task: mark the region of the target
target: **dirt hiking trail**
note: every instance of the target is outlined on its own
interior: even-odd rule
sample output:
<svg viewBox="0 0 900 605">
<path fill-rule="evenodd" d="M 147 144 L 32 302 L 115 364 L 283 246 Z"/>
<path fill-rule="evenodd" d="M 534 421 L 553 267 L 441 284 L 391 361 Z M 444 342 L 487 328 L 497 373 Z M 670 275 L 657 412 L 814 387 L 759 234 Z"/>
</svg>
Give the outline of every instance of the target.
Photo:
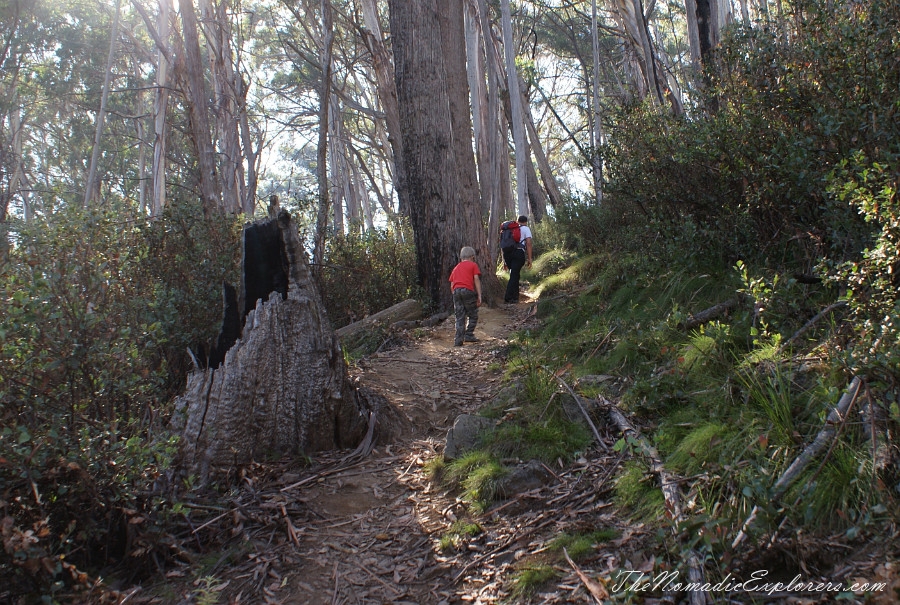
<svg viewBox="0 0 900 605">
<path fill-rule="evenodd" d="M 613 451 L 619 431 L 601 425 L 599 437 L 574 463 L 543 465 L 546 480 L 493 504 L 477 515 L 454 492 L 428 477 L 425 465 L 443 452 L 447 432 L 460 414 L 475 413 L 501 391 L 510 335 L 536 325 L 533 303 L 498 308 L 481 308 L 476 335 L 481 341 L 454 348 L 454 317 L 436 326 L 393 335 L 380 351 L 357 362 L 350 371 L 363 385 L 385 396 L 408 422 L 406 432 L 392 443 L 377 443 L 371 453 L 327 452 L 305 461 L 294 458 L 255 464 L 239 470 L 238 486 L 193 508 L 207 511 L 187 537 L 198 545 L 221 544 L 220 549 L 201 558 L 183 553 L 190 564 L 168 569 L 166 583 L 124 591 L 116 604 L 209 605 L 216 604 L 379 605 L 524 604 L 597 603 L 617 594 L 627 602 L 673 603 L 672 596 L 631 600 L 616 583 L 623 569 L 651 574 L 667 565 L 658 556 L 656 529 L 620 518 L 612 501 L 613 477 L 628 453 Z M 574 563 L 557 545 L 562 537 L 598 535 Z M 857 563 L 861 577 L 872 576 L 878 557 L 864 557 Z M 828 601 L 815 598 L 796 600 L 791 596 L 769 602 L 816 604 Z M 513 418 L 518 404 L 512 399 L 504 417 Z"/>
<path fill-rule="evenodd" d="M 508 337 L 536 321 L 532 304 L 495 308 L 481 307 L 476 335 L 481 341 L 453 347 L 455 324 L 452 316 L 437 326 L 408 332 L 397 347 L 364 358 L 350 370 L 366 386 L 381 393 L 412 422 L 407 434 L 392 444 L 377 444 L 369 456 L 351 460 L 346 451 L 317 455 L 307 467 L 292 461 L 254 465 L 242 472 L 241 487 L 227 511 L 198 531 L 213 532 L 223 544 L 222 551 L 213 555 L 204 579 L 178 591 L 178 603 L 376 604 L 437 605 L 459 603 L 588 603 L 592 598 L 573 566 L 559 565 L 559 555 L 548 561 L 560 571 L 545 591 L 529 596 L 512 593 L 514 576 L 542 562 L 549 540 L 561 534 L 619 526 L 605 498 L 618 457 L 603 451 L 615 439 L 565 469 L 544 467 L 554 476 L 548 484 L 495 504 L 482 515 L 473 515 L 462 501 L 426 476 L 424 465 L 442 452 L 446 435 L 458 414 L 474 413 L 500 391 Z M 647 564 L 640 553 L 624 552 L 623 543 L 634 544 L 641 529 L 627 528 L 590 562 L 607 570 L 626 564 L 621 557 L 630 555 L 629 566 Z M 481 531 L 447 546 L 447 532 L 457 520 L 477 524 Z M 147 592 L 133 602 L 172 603 L 177 599 L 148 598 Z M 172 582 L 185 581 L 190 575 L 175 570 L 168 573 Z"/>
</svg>

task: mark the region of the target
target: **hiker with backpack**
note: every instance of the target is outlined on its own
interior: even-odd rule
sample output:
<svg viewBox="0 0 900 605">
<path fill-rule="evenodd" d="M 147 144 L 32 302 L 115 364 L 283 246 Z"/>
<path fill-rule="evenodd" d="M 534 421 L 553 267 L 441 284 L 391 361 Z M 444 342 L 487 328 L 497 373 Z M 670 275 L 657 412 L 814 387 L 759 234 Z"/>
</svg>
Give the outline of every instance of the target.
<svg viewBox="0 0 900 605">
<path fill-rule="evenodd" d="M 518 303 L 519 293 L 520 272 L 523 266 L 532 267 L 532 233 L 527 225 L 528 217 L 522 214 L 517 221 L 506 221 L 500 227 L 500 246 L 504 262 L 503 269 L 511 272 L 504 298 L 505 302 L 509 304 Z"/>
</svg>

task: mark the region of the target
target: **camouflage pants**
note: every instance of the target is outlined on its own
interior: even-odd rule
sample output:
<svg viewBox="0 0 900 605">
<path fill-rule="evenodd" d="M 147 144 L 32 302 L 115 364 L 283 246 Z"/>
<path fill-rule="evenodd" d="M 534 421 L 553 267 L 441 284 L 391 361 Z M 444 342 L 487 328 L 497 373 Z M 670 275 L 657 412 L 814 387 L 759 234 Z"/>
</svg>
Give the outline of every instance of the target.
<svg viewBox="0 0 900 605">
<path fill-rule="evenodd" d="M 467 289 L 459 288 L 453 291 L 453 297 L 456 320 L 456 329 L 455 340 L 456 344 L 461 344 L 465 337 L 473 338 L 478 319 L 477 293 Z"/>
</svg>

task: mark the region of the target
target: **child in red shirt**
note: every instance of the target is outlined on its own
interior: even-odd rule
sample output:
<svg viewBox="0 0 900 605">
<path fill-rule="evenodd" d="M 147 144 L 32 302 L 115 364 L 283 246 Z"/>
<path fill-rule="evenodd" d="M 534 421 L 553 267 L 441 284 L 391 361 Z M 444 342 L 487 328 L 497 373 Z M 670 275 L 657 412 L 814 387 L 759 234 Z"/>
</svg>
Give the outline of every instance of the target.
<svg viewBox="0 0 900 605">
<path fill-rule="evenodd" d="M 456 323 L 455 346 L 462 346 L 464 342 L 477 342 L 474 332 L 478 319 L 478 309 L 482 302 L 482 295 L 480 279 L 481 272 L 478 264 L 474 262 L 475 251 L 472 247 L 466 246 L 461 249 L 460 254 L 461 261 L 452 271 L 449 278 L 453 295 Z"/>
</svg>

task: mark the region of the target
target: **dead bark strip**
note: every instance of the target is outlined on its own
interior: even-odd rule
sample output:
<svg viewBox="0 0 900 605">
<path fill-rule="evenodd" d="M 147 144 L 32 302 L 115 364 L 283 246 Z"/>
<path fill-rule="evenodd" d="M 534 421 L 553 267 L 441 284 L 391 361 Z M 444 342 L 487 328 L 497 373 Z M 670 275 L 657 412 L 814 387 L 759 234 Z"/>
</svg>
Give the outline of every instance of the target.
<svg viewBox="0 0 900 605">
<path fill-rule="evenodd" d="M 585 587 L 594 598 L 597 604 L 601 605 L 610 595 L 604 586 L 588 577 L 573 561 L 564 547 L 563 553 L 566 560 L 573 569 L 580 580 Z"/>
<path fill-rule="evenodd" d="M 649 459 L 651 471 L 659 478 L 660 486 L 664 496 L 666 506 L 673 518 L 673 530 L 677 532 L 677 525 L 683 520 L 683 511 L 681 503 L 681 496 L 677 482 L 664 467 L 657 450 L 638 432 L 612 402 L 602 399 L 605 403 L 610 417 L 623 434 L 636 440 L 643 455 Z M 688 556 L 688 577 L 690 582 L 701 585 L 705 582 L 703 568 L 699 557 L 694 550 L 690 549 Z M 690 591 L 690 604 L 695 605 L 703 605 L 707 603 L 706 593 L 699 591 Z"/>
<path fill-rule="evenodd" d="M 809 464 L 813 460 L 827 447 L 834 438 L 836 433 L 836 427 L 845 421 L 848 410 L 859 394 L 861 383 L 859 377 L 854 377 L 836 407 L 832 409 L 827 418 L 825 424 L 816 437 L 801 453 L 781 476 L 773 487 L 771 497 L 772 501 L 778 501 Z M 736 549 L 746 538 L 747 532 L 758 516 L 759 506 L 757 505 L 752 510 L 732 544 L 732 549 Z"/>
</svg>

